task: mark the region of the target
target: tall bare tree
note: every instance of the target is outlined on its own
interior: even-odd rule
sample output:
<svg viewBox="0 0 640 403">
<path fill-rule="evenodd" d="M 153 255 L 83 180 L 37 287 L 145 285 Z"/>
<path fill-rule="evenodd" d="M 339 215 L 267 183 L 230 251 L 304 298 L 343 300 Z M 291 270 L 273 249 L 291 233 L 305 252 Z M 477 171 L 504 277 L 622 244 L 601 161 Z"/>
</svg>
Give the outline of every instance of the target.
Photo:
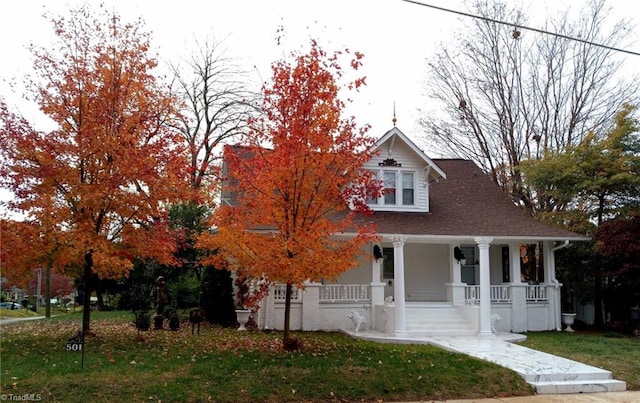
<svg viewBox="0 0 640 403">
<path fill-rule="evenodd" d="M 471 13 L 486 18 L 470 20 L 453 44 L 441 45 L 437 59 L 429 63 L 428 95 L 436 100 L 441 110 L 423 111 L 420 124 L 426 131 L 426 142 L 444 150 L 449 155 L 473 160 L 491 174 L 495 182 L 511 195 L 515 202 L 531 213 L 563 209 L 550 198 L 543 198 L 527 189 L 518 168 L 521 161 L 540 157 L 545 150 L 563 151 L 567 146 L 579 143 L 590 130 L 608 125 L 624 103 L 637 104 L 638 79 L 621 79 L 623 57 L 611 48 L 629 46 L 631 39 L 627 20 L 610 25 L 610 11 L 603 0 L 591 0 L 576 20 L 570 20 L 568 11 L 547 21 L 544 31 L 562 33 L 563 37 L 525 30 L 527 19 L 523 10 L 509 7 L 502 1 L 478 0 L 473 3 Z M 511 26 L 493 21 L 510 21 Z M 566 37 L 581 38 L 577 42 Z M 589 43 L 598 43 L 606 47 L 596 46 Z"/>
<path fill-rule="evenodd" d="M 184 102 L 181 118 L 176 125 L 189 147 L 190 182 L 193 189 L 204 189 L 212 184 L 210 180 L 216 159 L 221 151 L 218 147 L 223 141 L 242 132 L 247 123 L 249 117 L 257 111 L 257 93 L 249 90 L 247 74 L 240 69 L 234 59 L 226 57 L 220 42 L 208 39 L 201 43 L 196 42 L 197 49 L 186 62 L 186 66 L 172 66 L 179 88 L 179 92 Z"/>
<path fill-rule="evenodd" d="M 197 256 L 201 253 L 195 245 L 195 238 L 206 229 L 202 226 L 214 207 L 213 196 L 218 194 L 213 190 L 218 182 L 217 170 L 219 166 L 216 161 L 222 153 L 221 143 L 242 133 L 253 116 L 259 113 L 259 108 L 254 105 L 260 105 L 258 91 L 251 91 L 247 72 L 238 67 L 236 60 L 226 56 L 220 42 L 208 38 L 203 42 L 195 42 L 196 50 L 185 62 L 182 66 L 172 66 L 179 90 L 179 95 L 183 102 L 181 117 L 174 123 L 188 146 L 190 183 L 192 190 L 198 194 L 198 202 L 175 206 L 172 210 L 176 223 L 181 226 L 186 236 L 179 252 L 183 268 L 192 268 L 199 281 L 203 272 L 212 273 L 210 268 L 202 267 Z M 204 276 L 207 280 L 202 291 L 201 304 L 205 310 L 207 318 L 221 324 L 227 324 L 235 321 L 230 272 L 226 270 L 214 270 L 216 281 L 211 280 L 210 276 Z"/>
</svg>

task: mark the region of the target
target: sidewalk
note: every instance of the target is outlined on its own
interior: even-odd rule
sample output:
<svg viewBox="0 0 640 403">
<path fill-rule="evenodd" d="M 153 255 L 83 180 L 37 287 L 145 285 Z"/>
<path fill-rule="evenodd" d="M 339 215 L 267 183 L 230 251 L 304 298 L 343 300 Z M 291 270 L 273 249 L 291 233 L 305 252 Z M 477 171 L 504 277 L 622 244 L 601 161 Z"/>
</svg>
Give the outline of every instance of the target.
<svg viewBox="0 0 640 403">
<path fill-rule="evenodd" d="M 625 391 L 621 392 L 611 392 L 595 393 L 573 394 L 547 395 L 541 395 L 517 397 L 499 398 L 477 399 L 447 400 L 446 403 L 472 403 L 476 402 L 480 403 L 584 403 L 635 403 L 640 402 L 640 391 Z"/>
<path fill-rule="evenodd" d="M 34 316 L 30 317 L 20 317 L 12 318 L 14 317 L 2 318 L 0 320 L 0 325 L 12 323 L 25 321 L 42 319 L 46 317 L 44 316 Z"/>
</svg>

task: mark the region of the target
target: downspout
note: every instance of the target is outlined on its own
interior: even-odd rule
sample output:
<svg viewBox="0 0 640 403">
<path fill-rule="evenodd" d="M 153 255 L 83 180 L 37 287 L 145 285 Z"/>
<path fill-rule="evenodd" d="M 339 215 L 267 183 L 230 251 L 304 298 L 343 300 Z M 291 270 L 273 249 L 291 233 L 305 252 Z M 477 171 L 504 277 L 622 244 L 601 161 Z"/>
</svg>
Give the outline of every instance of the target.
<svg viewBox="0 0 640 403">
<path fill-rule="evenodd" d="M 558 250 L 562 249 L 568 246 L 569 246 L 570 241 L 569 240 L 565 240 L 563 244 L 557 246 L 552 249 L 552 252 L 554 252 Z"/>
<path fill-rule="evenodd" d="M 555 275 L 555 252 L 561 249 L 565 248 L 569 246 L 569 240 L 565 240 L 564 243 L 557 246 L 552 249 L 554 260 L 554 278 L 552 279 L 552 283 L 557 291 L 554 293 L 556 301 L 555 302 L 556 310 L 555 315 L 555 326 L 557 331 L 562 331 L 561 314 L 561 299 L 560 284 Z"/>
</svg>

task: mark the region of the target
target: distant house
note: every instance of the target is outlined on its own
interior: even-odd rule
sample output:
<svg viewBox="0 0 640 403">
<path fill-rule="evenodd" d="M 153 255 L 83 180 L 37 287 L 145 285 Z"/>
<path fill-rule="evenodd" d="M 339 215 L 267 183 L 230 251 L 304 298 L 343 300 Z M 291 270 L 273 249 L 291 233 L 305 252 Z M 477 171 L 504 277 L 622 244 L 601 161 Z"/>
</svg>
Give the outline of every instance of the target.
<svg viewBox="0 0 640 403">
<path fill-rule="evenodd" d="M 387 334 L 456 335 L 489 335 L 496 331 L 507 332 L 542 331 L 561 328 L 560 286 L 555 277 L 554 252 L 572 241 L 586 241 L 587 237 L 538 222 L 519 209 L 483 171 L 471 161 L 455 159 L 431 159 L 395 126 L 377 141 L 378 155 L 366 164 L 365 168 L 374 172 L 387 190 L 384 196 L 368 202 L 375 213 L 359 219 L 375 222 L 381 239 L 378 245 L 368 245 L 370 255 L 379 254 L 379 259 L 363 260 L 360 266 L 342 274 L 335 283 L 308 283 L 303 290 L 296 290 L 292 299 L 291 328 L 305 330 L 354 329 L 353 312 L 366 319 L 369 328 Z M 283 327 L 285 286 L 276 284 L 272 286 L 255 319 L 261 329 L 279 329 Z M 223 199 L 230 200 L 223 188 Z"/>
</svg>

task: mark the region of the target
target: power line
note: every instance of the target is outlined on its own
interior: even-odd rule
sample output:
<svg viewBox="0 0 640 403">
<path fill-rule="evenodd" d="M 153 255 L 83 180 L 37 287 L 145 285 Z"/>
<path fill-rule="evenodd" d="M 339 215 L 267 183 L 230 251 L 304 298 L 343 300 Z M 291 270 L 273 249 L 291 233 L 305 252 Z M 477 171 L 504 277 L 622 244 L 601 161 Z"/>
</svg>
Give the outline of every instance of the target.
<svg viewBox="0 0 640 403">
<path fill-rule="evenodd" d="M 583 39 L 544 30 L 503 21 L 468 13 L 436 6 L 413 0 L 400 0 L 402 1 L 425 7 L 427 7 L 439 10 L 464 16 L 504 25 L 516 27 L 519 29 L 524 29 L 536 32 L 554 36 L 561 38 L 579 42 L 598 47 L 604 48 L 610 50 L 629 54 L 637 56 L 640 56 L 640 53 L 624 49 L 609 46 L 588 41 Z"/>
</svg>

